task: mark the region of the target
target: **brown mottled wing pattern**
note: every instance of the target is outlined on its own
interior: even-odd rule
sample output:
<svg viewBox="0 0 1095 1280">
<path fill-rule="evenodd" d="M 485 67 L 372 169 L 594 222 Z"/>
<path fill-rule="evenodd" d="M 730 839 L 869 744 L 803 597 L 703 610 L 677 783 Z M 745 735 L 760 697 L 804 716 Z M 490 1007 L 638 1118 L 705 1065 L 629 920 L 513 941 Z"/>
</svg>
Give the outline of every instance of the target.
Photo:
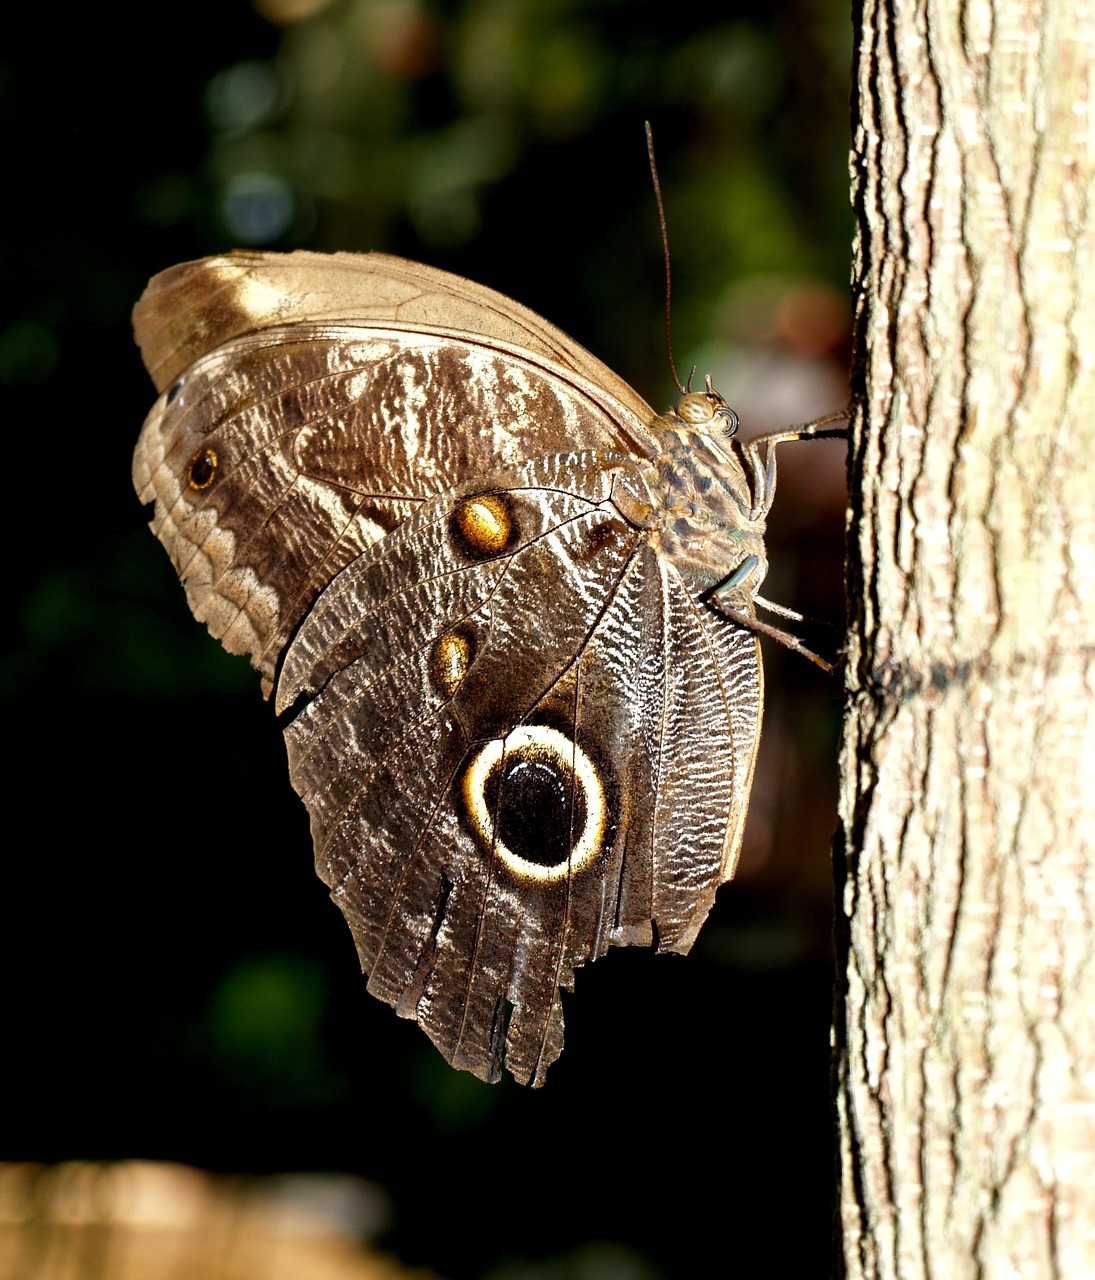
<svg viewBox="0 0 1095 1280">
<path fill-rule="evenodd" d="M 534 314 L 481 286 L 382 255 L 244 254 L 186 264 L 155 277 L 134 312 L 138 343 L 162 393 L 140 434 L 132 474 L 141 501 L 155 503 L 153 526 L 185 584 L 192 611 L 232 653 L 250 654 L 269 694 L 282 650 L 316 595 L 337 571 L 408 516 L 416 504 L 480 472 L 576 446 L 637 453 L 654 451 L 646 425 L 654 415 L 620 379 Z M 214 463 L 215 483 L 194 485 L 194 467 Z M 445 280 L 457 294 L 450 315 L 442 307 Z M 529 345 L 508 351 L 507 341 L 518 339 Z"/>
<path fill-rule="evenodd" d="M 563 1045 L 560 989 L 571 986 L 574 968 L 614 944 L 647 943 L 687 951 L 737 856 L 760 725 L 760 667 L 756 637 L 708 607 L 700 596 L 741 563 L 760 566 L 762 523 L 741 467 L 715 433 L 706 470 L 681 419 L 659 419 L 621 380 L 553 326 L 497 293 L 441 272 L 381 255 L 237 254 L 176 267 L 154 279 L 134 312 L 138 341 L 160 394 L 134 452 L 134 483 L 185 586 L 192 611 L 230 651 L 249 654 L 284 714 L 292 780 L 311 813 L 317 868 L 350 923 L 371 990 L 420 1023 L 451 1062 L 492 1080 L 505 1068 L 537 1085 Z M 753 608 L 748 590 L 733 586 L 742 611 Z"/>
<path fill-rule="evenodd" d="M 563 1045 L 560 988 L 572 987 L 573 969 L 616 943 L 651 942 L 653 923 L 662 949 L 687 950 L 731 866 L 752 765 L 760 695 L 755 637 L 721 623 L 610 500 L 614 479 L 628 466 L 590 453 L 541 459 L 427 503 L 398 530 L 340 574 L 318 601 L 289 650 L 278 691 L 279 703 L 303 705 L 287 732 L 292 781 L 311 811 L 318 869 L 351 925 L 372 992 L 418 1020 L 452 1064 L 494 1080 L 504 1064 L 519 1081 L 538 1084 Z M 509 535 L 498 552 L 483 556 L 460 535 L 460 512 L 486 492 L 502 498 Z M 435 659 L 457 635 L 466 654 L 455 680 Z"/>
</svg>

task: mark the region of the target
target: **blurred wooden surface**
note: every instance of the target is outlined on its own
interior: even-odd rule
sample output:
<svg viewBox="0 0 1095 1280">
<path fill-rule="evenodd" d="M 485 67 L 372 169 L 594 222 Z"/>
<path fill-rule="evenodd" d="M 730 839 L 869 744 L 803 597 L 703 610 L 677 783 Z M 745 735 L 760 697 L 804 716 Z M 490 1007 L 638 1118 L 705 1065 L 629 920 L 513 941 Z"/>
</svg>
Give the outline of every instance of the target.
<svg viewBox="0 0 1095 1280">
<path fill-rule="evenodd" d="M 257 1177 L 215 1175 L 181 1164 L 129 1161 L 112 1164 L 73 1162 L 52 1166 L 13 1163 L 0 1165 L 0 1280 L 337 1280 L 399 1280 L 413 1274 L 361 1244 L 357 1231 L 374 1213 L 373 1188 L 362 1179 L 316 1175 Z"/>
</svg>

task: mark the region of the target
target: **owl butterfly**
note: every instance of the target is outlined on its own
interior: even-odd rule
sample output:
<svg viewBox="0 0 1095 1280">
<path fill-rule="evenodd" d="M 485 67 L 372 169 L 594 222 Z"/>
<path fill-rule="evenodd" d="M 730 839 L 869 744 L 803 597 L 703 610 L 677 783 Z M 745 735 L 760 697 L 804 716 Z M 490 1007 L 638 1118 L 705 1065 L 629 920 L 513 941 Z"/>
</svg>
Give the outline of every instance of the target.
<svg viewBox="0 0 1095 1280">
<path fill-rule="evenodd" d="M 505 297 L 453 275 L 386 255 L 238 253 L 182 265 L 155 276 L 134 311 L 136 339 L 160 395 L 135 448 L 133 482 L 201 620 L 230 652 L 249 655 L 284 720 L 291 778 L 310 814 L 317 869 L 349 922 L 371 991 L 420 1024 L 451 1064 L 495 1081 L 503 1065 L 520 1081 L 538 1086 L 564 1043 L 560 988 L 572 988 L 575 967 L 619 944 L 686 952 L 737 861 L 760 729 L 762 674 L 753 618 L 755 593 L 767 570 L 762 536 L 775 482 L 774 452 L 734 440 L 737 419 L 710 385 L 659 417 L 619 378 L 551 324 Z"/>
</svg>

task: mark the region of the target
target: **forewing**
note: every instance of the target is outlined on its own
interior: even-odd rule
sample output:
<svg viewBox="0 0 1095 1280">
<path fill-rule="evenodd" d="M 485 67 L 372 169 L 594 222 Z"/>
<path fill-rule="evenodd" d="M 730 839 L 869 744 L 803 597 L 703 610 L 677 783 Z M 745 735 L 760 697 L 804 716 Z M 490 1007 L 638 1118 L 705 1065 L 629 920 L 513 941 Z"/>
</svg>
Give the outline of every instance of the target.
<svg viewBox="0 0 1095 1280">
<path fill-rule="evenodd" d="M 555 326 L 511 298 L 452 273 L 385 254 L 239 251 L 174 266 L 153 278 L 134 310 L 134 330 L 146 365 L 159 392 L 164 392 L 198 358 L 225 342 L 249 332 L 293 324 L 350 324 L 365 329 L 392 328 L 475 341 L 490 348 L 512 351 L 567 372 L 569 380 L 585 383 L 617 402 L 636 423 L 648 425 L 653 416 L 646 404 L 619 376 Z M 584 440 L 580 447 L 599 447 L 597 440 Z"/>
<path fill-rule="evenodd" d="M 634 455 L 644 427 L 620 402 L 567 369 L 470 339 L 396 328 L 300 321 L 231 338 L 195 360 L 159 399 L 144 427 L 134 456 L 133 479 L 140 498 L 155 505 L 152 525 L 185 584 L 192 611 L 231 652 L 250 654 L 269 692 L 284 645 L 320 591 L 354 557 L 399 524 L 420 502 L 479 474 L 532 457 L 585 447 Z M 145 310 L 145 325 L 158 311 Z"/>
</svg>

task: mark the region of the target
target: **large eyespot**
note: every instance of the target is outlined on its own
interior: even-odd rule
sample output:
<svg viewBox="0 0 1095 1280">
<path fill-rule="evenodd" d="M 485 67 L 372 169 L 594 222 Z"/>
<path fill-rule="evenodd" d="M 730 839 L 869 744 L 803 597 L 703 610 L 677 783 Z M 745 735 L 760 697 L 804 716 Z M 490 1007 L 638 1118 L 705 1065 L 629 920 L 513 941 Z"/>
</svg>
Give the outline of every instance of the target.
<svg viewBox="0 0 1095 1280">
<path fill-rule="evenodd" d="M 203 447 L 196 452 L 190 461 L 188 470 L 189 486 L 192 490 L 200 491 L 208 488 L 214 480 L 218 465 L 218 456 L 215 450 L 209 447 Z"/>
<path fill-rule="evenodd" d="M 515 878 L 553 884 L 573 877 L 589 866 L 601 850 L 606 826 L 606 797 L 596 767 L 581 747 L 553 728 L 539 724 L 516 727 L 505 739 L 488 742 L 476 753 L 463 778 L 463 798 L 466 816 L 482 849 L 496 858 Z"/>
</svg>

